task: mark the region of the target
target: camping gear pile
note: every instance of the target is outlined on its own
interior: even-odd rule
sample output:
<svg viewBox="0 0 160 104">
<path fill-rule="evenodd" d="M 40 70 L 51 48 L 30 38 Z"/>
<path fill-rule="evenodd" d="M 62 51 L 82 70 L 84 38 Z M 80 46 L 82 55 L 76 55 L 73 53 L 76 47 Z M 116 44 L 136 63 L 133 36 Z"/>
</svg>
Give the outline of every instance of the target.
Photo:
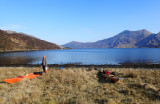
<svg viewBox="0 0 160 104">
<path fill-rule="evenodd" d="M 101 72 L 101 75 L 106 78 L 110 80 L 112 80 L 110 81 L 115 83 L 119 81 L 120 80 L 115 74 L 115 72 L 110 72 L 107 70 L 103 70 L 103 72 Z"/>
</svg>

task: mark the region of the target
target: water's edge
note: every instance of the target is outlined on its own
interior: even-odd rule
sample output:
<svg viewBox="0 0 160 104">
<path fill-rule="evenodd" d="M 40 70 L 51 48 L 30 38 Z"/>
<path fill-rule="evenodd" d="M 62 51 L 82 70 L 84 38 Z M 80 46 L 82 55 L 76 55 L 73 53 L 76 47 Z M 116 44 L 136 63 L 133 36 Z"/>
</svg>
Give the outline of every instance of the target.
<svg viewBox="0 0 160 104">
<path fill-rule="evenodd" d="M 116 65 L 93 65 L 95 64 L 89 65 L 85 65 L 71 64 L 48 64 L 48 67 L 80 67 L 95 68 L 160 68 L 160 64 L 130 64 Z M 40 67 L 41 69 L 41 64 L 25 64 L 27 65 L 22 64 L 18 64 L 16 65 L 0 65 L 0 67 Z"/>
</svg>

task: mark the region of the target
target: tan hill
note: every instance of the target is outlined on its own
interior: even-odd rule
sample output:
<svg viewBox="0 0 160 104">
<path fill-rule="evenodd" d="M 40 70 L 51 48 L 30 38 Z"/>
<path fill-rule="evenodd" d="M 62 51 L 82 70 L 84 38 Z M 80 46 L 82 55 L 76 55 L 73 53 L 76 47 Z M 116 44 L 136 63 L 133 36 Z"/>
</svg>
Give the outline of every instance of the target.
<svg viewBox="0 0 160 104">
<path fill-rule="evenodd" d="M 43 40 L 41 40 L 35 37 L 27 35 L 28 34 L 13 32 L 15 31 L 6 31 L 0 30 L 0 51 L 15 51 L 30 50 L 40 50 L 55 49 L 62 49 L 64 48 L 60 46 L 53 43 L 48 42 Z"/>
</svg>

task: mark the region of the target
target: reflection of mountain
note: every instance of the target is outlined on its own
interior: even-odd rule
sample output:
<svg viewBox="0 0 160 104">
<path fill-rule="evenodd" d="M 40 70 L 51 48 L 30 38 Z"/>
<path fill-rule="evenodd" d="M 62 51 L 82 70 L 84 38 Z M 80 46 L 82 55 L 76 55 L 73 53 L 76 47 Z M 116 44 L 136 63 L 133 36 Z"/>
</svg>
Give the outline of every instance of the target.
<svg viewBox="0 0 160 104">
<path fill-rule="evenodd" d="M 0 51 L 9 51 L 24 50 L 38 50 L 53 49 L 60 49 L 64 48 L 60 46 L 53 43 L 48 42 L 43 40 L 41 40 L 35 37 L 27 35 L 28 34 L 18 33 L 17 33 L 13 31 L 6 31 L 0 30 Z"/>
<path fill-rule="evenodd" d="M 5 66 L 12 65 L 26 65 L 33 62 L 35 59 L 30 57 L 28 57 L 30 58 L 26 57 L 20 56 L 22 57 L 6 57 L 0 58 L 0 65 L 4 66 L 3 65 Z"/>
<path fill-rule="evenodd" d="M 74 41 L 61 46 L 75 48 L 147 48 L 156 47 L 160 47 L 160 33 L 158 34 L 153 34 L 150 32 L 146 30 L 132 31 L 126 30 L 113 37 L 107 39 L 96 41 L 98 42 L 91 42 L 93 43 L 89 42 L 85 43 L 79 42 Z"/>
<path fill-rule="evenodd" d="M 154 64 L 158 64 L 152 61 L 154 60 L 139 59 L 130 59 L 132 60 L 128 60 L 118 63 L 121 65 L 129 65 L 138 64 L 136 65 L 141 64 L 145 64 L 149 65 Z"/>
</svg>

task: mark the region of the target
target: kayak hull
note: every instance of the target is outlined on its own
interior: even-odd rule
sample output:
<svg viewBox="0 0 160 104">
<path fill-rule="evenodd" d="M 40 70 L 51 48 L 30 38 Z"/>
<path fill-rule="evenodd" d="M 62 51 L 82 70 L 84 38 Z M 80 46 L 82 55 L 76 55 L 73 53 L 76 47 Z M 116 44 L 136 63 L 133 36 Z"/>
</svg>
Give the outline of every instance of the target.
<svg viewBox="0 0 160 104">
<path fill-rule="evenodd" d="M 106 78 L 111 80 L 113 83 L 114 81 L 114 83 L 119 81 L 119 78 L 115 76 L 109 76 L 105 74 L 102 74 L 102 76 Z"/>
</svg>

